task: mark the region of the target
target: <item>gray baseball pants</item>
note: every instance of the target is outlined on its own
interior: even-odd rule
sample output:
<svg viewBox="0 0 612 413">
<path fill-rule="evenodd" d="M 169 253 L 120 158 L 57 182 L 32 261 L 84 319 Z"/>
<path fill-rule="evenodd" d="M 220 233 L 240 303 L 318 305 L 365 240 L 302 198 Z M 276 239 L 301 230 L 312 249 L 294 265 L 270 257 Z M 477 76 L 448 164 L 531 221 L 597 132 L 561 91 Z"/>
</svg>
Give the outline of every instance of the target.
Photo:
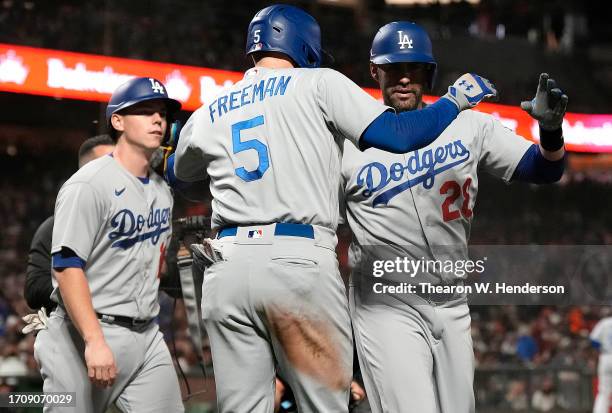
<svg viewBox="0 0 612 413">
<path fill-rule="evenodd" d="M 112 387 L 103 389 L 92 384 L 88 378 L 86 365 L 84 359 L 84 343 L 76 328 L 60 306 L 49 317 L 48 328 L 39 332 L 36 338 L 34 349 L 35 357 L 40 367 L 44 392 L 76 392 L 76 407 L 44 407 L 44 413 L 76 412 L 85 413 L 104 413 L 113 402 L 122 411 L 128 413 L 155 412 L 164 413 L 184 411 L 178 380 L 169 351 L 157 324 L 152 322 L 137 330 L 105 323 L 101 323 L 105 340 L 113 353 L 118 372 L 115 382 Z"/>
<path fill-rule="evenodd" d="M 438 305 L 424 303 L 418 304 L 421 297 L 415 297 L 415 306 L 398 301 L 396 305 L 374 304 L 362 304 L 360 295 L 352 285 L 349 296 L 355 339 L 359 361 L 371 409 L 375 413 L 475 413 L 475 404 L 473 388 L 474 358 L 471 334 L 469 308 L 464 298 Z"/>
<path fill-rule="evenodd" d="M 272 413 L 274 400 L 275 378 L 277 373 L 288 383 L 294 394 L 300 412 L 327 413 L 348 412 L 349 390 L 352 373 L 352 341 L 348 305 L 334 249 L 335 241 L 334 235 L 323 235 L 318 232 L 314 239 L 297 236 L 279 236 L 274 234 L 275 224 L 261 226 L 239 227 L 235 236 L 221 237 L 223 259 L 208 267 L 204 276 L 202 300 L 202 314 L 211 345 L 219 411 L 223 413 L 235 412 Z"/>
</svg>

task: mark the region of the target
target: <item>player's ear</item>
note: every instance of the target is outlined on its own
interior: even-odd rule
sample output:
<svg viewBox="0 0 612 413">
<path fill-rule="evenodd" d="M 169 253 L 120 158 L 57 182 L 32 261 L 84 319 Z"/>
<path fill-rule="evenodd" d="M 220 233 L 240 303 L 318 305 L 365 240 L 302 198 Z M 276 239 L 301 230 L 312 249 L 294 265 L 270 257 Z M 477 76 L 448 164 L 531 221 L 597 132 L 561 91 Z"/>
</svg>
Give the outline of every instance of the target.
<svg viewBox="0 0 612 413">
<path fill-rule="evenodd" d="M 374 63 L 370 62 L 370 65 L 369 65 L 371 77 L 378 83 L 379 81 L 378 71 L 377 67 Z"/>
<path fill-rule="evenodd" d="M 120 133 L 124 131 L 123 118 L 122 116 L 116 113 L 112 114 L 111 119 L 110 118 L 112 128 L 116 130 L 120 136 Z"/>
</svg>

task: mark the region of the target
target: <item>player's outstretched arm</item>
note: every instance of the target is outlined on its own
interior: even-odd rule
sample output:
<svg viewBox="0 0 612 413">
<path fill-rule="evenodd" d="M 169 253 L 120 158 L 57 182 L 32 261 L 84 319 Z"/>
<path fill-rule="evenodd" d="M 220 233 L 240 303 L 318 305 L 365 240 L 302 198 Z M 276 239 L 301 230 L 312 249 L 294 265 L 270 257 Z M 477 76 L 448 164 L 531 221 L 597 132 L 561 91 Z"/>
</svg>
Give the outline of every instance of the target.
<svg viewBox="0 0 612 413">
<path fill-rule="evenodd" d="M 85 342 L 85 360 L 90 381 L 101 387 L 109 387 L 113 385 L 117 372 L 113 354 L 106 342 L 98 319 L 93 308 L 91 295 L 84 271 L 80 268 L 67 267 L 55 272 L 63 302 L 69 316 Z"/>
<path fill-rule="evenodd" d="M 555 80 L 549 77 L 548 73 L 541 73 L 540 75 L 535 97 L 530 101 L 525 101 L 521 102 L 521 108 L 526 111 L 529 115 L 538 121 L 540 129 L 540 149 L 543 155 L 547 160 L 554 161 L 561 159 L 564 155 L 564 143 L 562 133 L 562 125 L 568 102 L 568 97 L 556 84 Z"/>
<path fill-rule="evenodd" d="M 521 108 L 538 121 L 540 129 L 540 145 L 533 145 L 527 150 L 518 164 L 513 174 L 512 180 L 539 184 L 556 182 L 560 180 L 565 168 L 565 153 L 562 129 L 562 124 L 568 101 L 568 96 L 563 93 L 554 80 L 547 74 L 543 72 L 540 76 L 535 97 L 530 101 L 521 101 Z"/>
<path fill-rule="evenodd" d="M 363 133 L 360 142 L 360 148 L 364 150 L 370 147 L 375 147 L 387 151 L 397 153 L 404 153 L 419 149 L 428 145 L 436 139 L 457 116 L 460 111 L 473 107 L 483 100 L 493 98 L 497 95 L 497 91 L 489 81 L 475 74 L 464 74 L 448 89 L 448 93 L 433 104 L 421 110 L 397 113 L 390 111 L 385 112 L 378 116 L 366 129 Z"/>
</svg>

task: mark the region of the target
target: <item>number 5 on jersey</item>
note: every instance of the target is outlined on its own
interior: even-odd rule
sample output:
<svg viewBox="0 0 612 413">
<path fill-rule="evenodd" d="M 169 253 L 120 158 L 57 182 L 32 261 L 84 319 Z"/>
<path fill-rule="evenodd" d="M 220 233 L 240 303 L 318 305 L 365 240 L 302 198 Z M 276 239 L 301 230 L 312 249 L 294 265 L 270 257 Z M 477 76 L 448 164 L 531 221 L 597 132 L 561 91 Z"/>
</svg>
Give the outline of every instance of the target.
<svg viewBox="0 0 612 413">
<path fill-rule="evenodd" d="M 233 153 L 237 154 L 244 151 L 251 150 L 256 151 L 258 156 L 258 166 L 255 170 L 248 171 L 242 166 L 235 169 L 236 175 L 246 182 L 249 182 L 261 179 L 263 175 L 269 168 L 269 159 L 268 148 L 264 143 L 257 139 L 253 139 L 241 141 L 241 131 L 254 128 L 264 124 L 264 116 L 260 115 L 253 118 L 230 125 L 232 129 L 232 139 Z"/>
</svg>

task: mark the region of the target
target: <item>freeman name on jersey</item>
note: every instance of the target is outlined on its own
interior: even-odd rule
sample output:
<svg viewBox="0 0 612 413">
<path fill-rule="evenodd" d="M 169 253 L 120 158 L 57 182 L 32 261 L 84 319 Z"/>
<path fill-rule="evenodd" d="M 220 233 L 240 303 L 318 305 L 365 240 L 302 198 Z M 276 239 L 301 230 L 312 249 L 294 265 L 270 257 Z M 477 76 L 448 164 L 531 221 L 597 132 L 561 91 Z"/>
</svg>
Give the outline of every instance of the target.
<svg viewBox="0 0 612 413">
<path fill-rule="evenodd" d="M 269 97 L 280 95 L 284 95 L 292 76 L 280 76 L 278 77 L 272 77 L 265 79 L 253 84 L 250 84 L 239 90 L 220 96 L 209 105 L 209 111 L 211 123 L 214 123 L 215 117 L 219 118 L 229 111 L 234 110 L 246 105 L 256 102 L 260 102 Z"/>
</svg>

